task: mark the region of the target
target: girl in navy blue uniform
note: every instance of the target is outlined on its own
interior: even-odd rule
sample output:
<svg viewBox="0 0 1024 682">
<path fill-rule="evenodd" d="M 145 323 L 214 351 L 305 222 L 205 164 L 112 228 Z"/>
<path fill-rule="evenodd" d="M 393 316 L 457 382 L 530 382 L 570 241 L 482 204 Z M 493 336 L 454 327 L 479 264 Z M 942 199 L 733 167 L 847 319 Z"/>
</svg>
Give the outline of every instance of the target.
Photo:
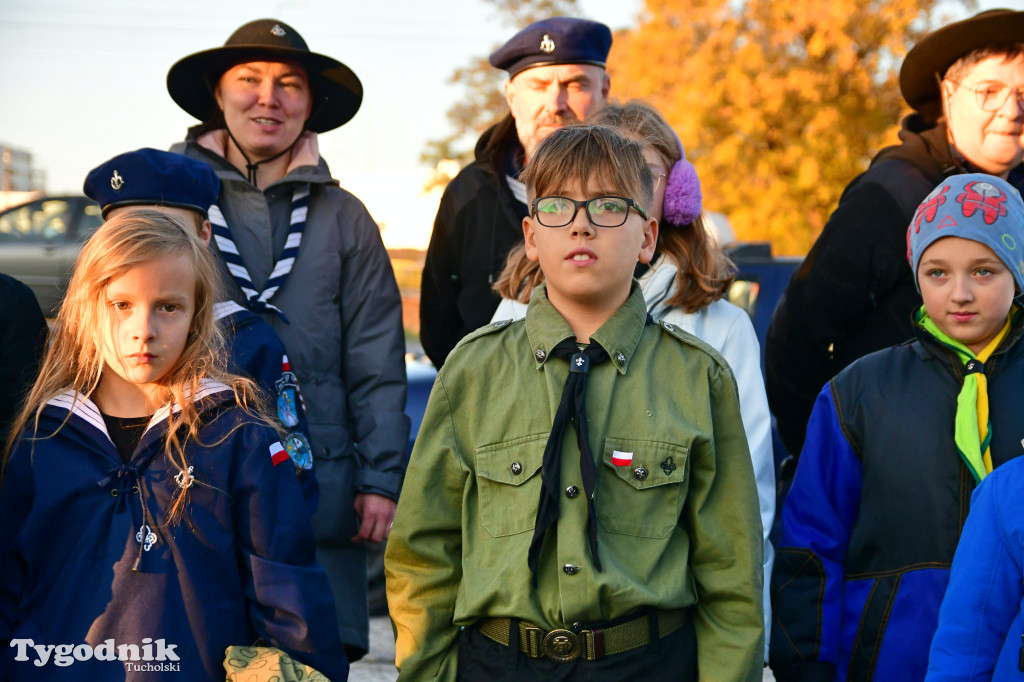
<svg viewBox="0 0 1024 682">
<path fill-rule="evenodd" d="M 331 594 L 323 569 L 316 561 L 312 531 L 294 470 L 275 430 L 253 405 L 253 383 L 222 370 L 223 339 L 213 316 L 217 272 L 213 259 L 191 228 L 161 213 L 139 209 L 115 217 L 98 230 L 81 253 L 41 374 L 16 422 L 5 453 L 0 514 L 0 679 L 224 679 L 224 650 L 233 644 L 273 646 L 336 681 L 347 679 L 348 664 L 339 638 Z"/>
</svg>

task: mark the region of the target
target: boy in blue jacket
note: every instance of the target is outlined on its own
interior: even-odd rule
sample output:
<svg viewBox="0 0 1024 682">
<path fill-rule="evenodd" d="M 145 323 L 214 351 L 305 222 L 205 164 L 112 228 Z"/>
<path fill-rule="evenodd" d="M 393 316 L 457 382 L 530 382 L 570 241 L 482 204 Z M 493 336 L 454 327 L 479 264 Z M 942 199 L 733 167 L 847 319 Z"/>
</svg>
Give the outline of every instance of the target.
<svg viewBox="0 0 1024 682">
<path fill-rule="evenodd" d="M 927 682 L 956 682 L 1002 680 L 1024 680 L 1021 652 L 1024 632 L 1024 492 L 1024 459 L 1018 459 L 1001 467 L 985 479 L 972 496 L 972 507 L 953 561 L 949 585 L 939 613 L 938 629 L 932 642 Z"/>
<path fill-rule="evenodd" d="M 952 561 L 975 487 L 993 468 L 1021 454 L 1024 431 L 1024 351 L 1019 343 L 1024 327 L 1024 316 L 1014 300 L 1024 287 L 1024 204 L 1016 190 L 1002 179 L 982 174 L 965 174 L 944 180 L 920 205 L 908 229 L 908 258 L 925 305 L 913 312 L 914 340 L 864 357 L 836 376 L 819 394 L 807 430 L 807 437 L 793 484 L 782 513 L 783 533 L 772 579 L 773 627 L 770 662 L 777 680 L 921 680 L 925 677 L 929 650 Z"/>
<path fill-rule="evenodd" d="M 89 172 L 83 186 L 84 193 L 100 205 L 104 219 L 108 220 L 129 207 L 146 207 L 170 214 L 195 227 L 201 240 L 208 246 L 212 235 L 207 211 L 217 198 L 221 181 L 207 164 L 180 154 L 149 148 L 144 148 L 115 156 Z M 215 304 L 215 316 L 227 338 L 228 370 L 252 378 L 269 400 L 269 408 L 288 432 L 282 443 L 296 467 L 310 514 L 316 509 L 319 490 L 313 472 L 312 447 L 303 404 L 296 377 L 292 371 L 282 342 L 273 328 L 255 313 L 228 299 Z"/>
</svg>

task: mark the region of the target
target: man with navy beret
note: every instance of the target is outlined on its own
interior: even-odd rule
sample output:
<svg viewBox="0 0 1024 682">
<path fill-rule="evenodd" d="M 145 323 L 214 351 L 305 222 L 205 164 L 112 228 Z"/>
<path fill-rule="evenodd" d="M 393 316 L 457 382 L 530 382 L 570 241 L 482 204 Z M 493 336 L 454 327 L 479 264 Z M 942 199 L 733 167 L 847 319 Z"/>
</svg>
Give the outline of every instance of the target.
<svg viewBox="0 0 1024 682">
<path fill-rule="evenodd" d="M 597 22 L 560 16 L 533 23 L 518 33 L 489 57 L 490 64 L 509 73 L 504 91 L 510 114 L 483 133 L 475 148 L 475 161 L 462 170 L 447 186 L 437 213 L 423 271 L 420 308 L 420 336 L 425 352 L 439 369 L 456 343 L 466 334 L 489 322 L 500 300 L 491 287 L 502 270 L 509 251 L 522 242 L 522 219 L 528 215 L 525 187 L 517 176 L 540 142 L 553 131 L 565 125 L 588 118 L 606 104 L 611 82 L 604 68 L 613 37 L 608 27 Z"/>
</svg>

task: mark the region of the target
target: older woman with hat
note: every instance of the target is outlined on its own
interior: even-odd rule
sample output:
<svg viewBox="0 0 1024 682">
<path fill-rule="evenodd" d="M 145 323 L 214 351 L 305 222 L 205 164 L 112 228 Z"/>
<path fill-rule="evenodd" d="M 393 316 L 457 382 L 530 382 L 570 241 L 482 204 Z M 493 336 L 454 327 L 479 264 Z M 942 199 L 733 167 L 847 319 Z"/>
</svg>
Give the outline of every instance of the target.
<svg viewBox="0 0 1024 682">
<path fill-rule="evenodd" d="M 294 28 L 275 19 L 260 19 L 238 28 L 223 46 L 189 55 L 172 66 L 167 77 L 168 92 L 178 105 L 201 121 L 174 150 L 209 163 L 221 180 L 221 191 L 209 215 L 231 298 L 267 319 L 285 344 L 291 367 L 302 384 L 321 495 L 313 523 L 317 539 L 317 556 L 327 571 L 336 600 L 342 639 L 352 660 L 360 658 L 368 648 L 365 541 L 380 542 L 387 536 L 402 480 L 409 421 L 403 412 L 406 390 L 401 303 L 395 279 L 375 222 L 358 199 L 338 186 L 318 152 L 317 134 L 342 126 L 356 114 L 362 100 L 362 84 L 349 68 L 333 58 L 312 52 Z"/>
<path fill-rule="evenodd" d="M 931 32 L 910 50 L 902 66 L 899 82 L 904 99 L 915 111 L 903 119 L 899 145 L 883 148 L 867 170 L 849 184 L 823 231 L 791 281 L 773 317 L 766 341 L 766 388 L 783 442 L 791 454 L 798 457 L 814 400 L 825 383 L 857 358 L 912 337 L 910 313 L 922 303 L 905 265 L 906 228 L 919 202 L 947 176 L 969 172 L 984 172 L 1008 180 L 1015 188 L 1024 189 L 1024 11 L 990 10 Z"/>
</svg>

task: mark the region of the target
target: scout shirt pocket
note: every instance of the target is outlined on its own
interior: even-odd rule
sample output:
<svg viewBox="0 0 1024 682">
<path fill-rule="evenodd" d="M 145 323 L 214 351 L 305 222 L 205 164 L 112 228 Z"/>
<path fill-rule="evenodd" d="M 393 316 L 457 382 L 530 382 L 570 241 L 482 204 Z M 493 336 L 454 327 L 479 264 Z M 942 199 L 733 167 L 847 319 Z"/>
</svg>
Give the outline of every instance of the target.
<svg viewBox="0 0 1024 682">
<path fill-rule="evenodd" d="M 686 464 L 689 446 L 655 441 L 607 438 L 602 453 L 598 487 L 595 499 L 597 516 L 606 532 L 651 538 L 663 538 L 668 536 L 678 523 L 686 495 Z"/>
<path fill-rule="evenodd" d="M 481 446 L 476 451 L 477 484 L 479 491 L 479 512 L 482 525 L 494 537 L 503 537 L 533 530 L 540 496 L 542 460 L 548 433 L 522 437 L 511 441 Z"/>
</svg>

